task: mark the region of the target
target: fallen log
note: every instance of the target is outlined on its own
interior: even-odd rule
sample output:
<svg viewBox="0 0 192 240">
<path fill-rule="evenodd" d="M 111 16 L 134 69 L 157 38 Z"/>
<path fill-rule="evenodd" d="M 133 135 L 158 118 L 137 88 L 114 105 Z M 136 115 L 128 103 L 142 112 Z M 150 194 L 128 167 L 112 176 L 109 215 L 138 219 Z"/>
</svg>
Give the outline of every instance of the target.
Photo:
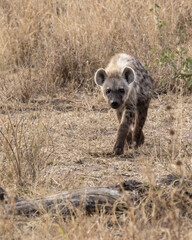
<svg viewBox="0 0 192 240">
<path fill-rule="evenodd" d="M 83 211 L 87 214 L 91 214 L 95 212 L 102 212 L 109 213 L 113 211 L 117 211 L 120 212 L 128 208 L 129 204 L 138 204 L 143 198 L 146 194 L 149 188 L 148 185 L 142 183 L 135 180 L 129 180 L 119 184 L 117 184 L 114 186 L 93 187 L 67 191 L 57 194 L 51 196 L 47 196 L 40 198 L 31 200 L 14 198 L 16 199 L 11 199 L 7 193 L 4 189 L 0 187 L 0 200 L 3 204 L 0 205 L 3 209 L 6 215 L 7 214 L 23 215 L 27 216 L 34 215 L 38 215 L 45 212 L 50 212 L 53 214 L 58 213 L 64 216 L 70 215 L 76 213 L 77 209 L 81 209 Z M 173 186 L 177 186 L 179 183 L 179 179 L 174 175 L 171 174 L 167 175 L 162 175 L 157 182 L 157 186 L 165 185 L 169 185 L 173 183 Z M 192 198 L 191 194 L 190 197 Z"/>
<path fill-rule="evenodd" d="M 37 215 L 47 211 L 54 214 L 58 212 L 64 216 L 68 215 L 75 214 L 76 210 L 80 208 L 81 210 L 88 214 L 92 214 L 93 212 L 97 212 L 103 211 L 108 213 L 114 210 L 121 211 L 127 208 L 127 203 L 130 202 L 134 203 L 138 200 L 137 195 L 145 192 L 147 188 L 142 185 L 143 184 L 134 180 L 129 180 L 114 186 L 93 187 L 67 191 L 57 194 L 50 196 L 46 196 L 42 198 L 30 200 L 24 199 L 14 199 L 13 203 L 7 203 L 10 202 L 6 200 L 8 195 L 4 189 L 0 188 L 0 200 L 4 201 L 4 210 L 7 214 L 24 215 L 28 216 L 31 215 Z"/>
</svg>

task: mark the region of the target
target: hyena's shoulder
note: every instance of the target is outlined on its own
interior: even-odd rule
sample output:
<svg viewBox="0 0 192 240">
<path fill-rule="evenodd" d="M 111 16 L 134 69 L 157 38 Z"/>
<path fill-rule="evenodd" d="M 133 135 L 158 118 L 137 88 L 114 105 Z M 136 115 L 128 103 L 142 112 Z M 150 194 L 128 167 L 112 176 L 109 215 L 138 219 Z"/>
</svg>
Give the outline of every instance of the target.
<svg viewBox="0 0 192 240">
<path fill-rule="evenodd" d="M 115 71 L 118 72 L 122 72 L 122 70 L 126 67 L 130 67 L 137 73 L 147 72 L 146 70 L 140 61 L 134 57 L 130 55 L 123 53 L 119 53 L 112 57 L 109 63 L 106 68 L 105 67 L 106 72 L 110 73 Z"/>
<path fill-rule="evenodd" d="M 136 78 L 135 80 L 144 91 L 151 92 L 151 91 L 153 87 L 153 80 L 149 72 L 148 71 L 138 59 L 132 56 L 124 54 L 121 55 L 119 60 L 120 62 L 126 59 L 126 67 L 130 67 L 134 70 Z"/>
<path fill-rule="evenodd" d="M 135 80 L 137 87 L 137 94 L 138 99 L 142 100 L 147 101 L 150 99 L 151 99 L 153 90 L 153 79 L 148 71 L 138 59 L 134 58 L 133 58 L 131 62 L 128 63 L 131 65 L 129 65 L 135 72 L 136 79 Z"/>
<path fill-rule="evenodd" d="M 118 66 L 121 70 L 125 68 L 126 67 L 130 67 L 134 70 L 135 74 L 135 83 L 136 83 L 135 87 L 136 91 L 138 94 L 138 98 L 142 98 L 140 97 L 142 96 L 147 99 L 151 98 L 152 94 L 153 86 L 153 80 L 149 72 L 148 71 L 138 59 L 130 55 L 124 54 L 118 54 L 114 56 L 114 60 L 112 57 L 112 62 Z"/>
<path fill-rule="evenodd" d="M 108 75 L 121 75 L 122 72 L 125 67 L 130 67 L 134 70 L 136 78 L 135 81 L 136 82 L 142 85 L 143 84 L 146 82 L 147 85 L 152 88 L 153 79 L 152 78 L 147 70 L 140 61 L 136 58 L 130 55 L 123 53 L 119 53 L 112 57 L 109 63 L 105 69 Z"/>
</svg>

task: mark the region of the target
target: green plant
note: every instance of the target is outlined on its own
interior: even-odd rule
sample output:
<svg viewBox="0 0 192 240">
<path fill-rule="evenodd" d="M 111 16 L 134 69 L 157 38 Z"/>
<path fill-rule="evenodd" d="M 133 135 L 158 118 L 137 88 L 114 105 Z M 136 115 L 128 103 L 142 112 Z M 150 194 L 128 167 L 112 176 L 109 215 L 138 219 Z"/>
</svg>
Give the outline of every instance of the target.
<svg viewBox="0 0 192 240">
<path fill-rule="evenodd" d="M 160 81 L 160 87 L 169 90 L 177 91 L 178 89 L 181 90 L 181 86 L 185 91 L 192 90 L 192 56 L 190 56 L 188 49 L 185 47 L 173 45 L 171 41 L 167 41 L 165 32 L 167 31 L 166 26 L 169 24 L 161 18 L 159 12 L 161 8 L 158 4 L 155 4 L 155 7 L 150 9 L 150 12 L 155 11 L 156 19 L 156 25 L 159 32 L 159 40 L 161 47 L 159 51 L 158 47 L 154 47 L 151 54 L 157 53 L 158 55 L 156 62 L 156 64 L 162 68 L 162 70 L 166 70 L 169 75 L 170 76 L 166 75 L 166 78 L 162 78 Z M 186 33 L 185 30 L 179 28 L 173 35 L 180 41 Z M 156 52 L 158 48 L 158 53 Z"/>
<path fill-rule="evenodd" d="M 172 50 L 171 48 L 167 47 L 160 52 L 160 57 L 157 61 L 157 64 L 162 66 L 169 67 L 170 69 L 170 79 L 167 79 L 167 82 L 171 80 L 171 84 L 170 86 L 173 91 L 176 87 L 180 87 L 182 86 L 189 91 L 192 85 L 192 57 L 187 56 L 188 51 L 184 48 L 182 48 L 179 50 Z M 166 83 L 165 81 L 164 84 Z M 177 84 L 174 83 L 176 82 Z"/>
</svg>

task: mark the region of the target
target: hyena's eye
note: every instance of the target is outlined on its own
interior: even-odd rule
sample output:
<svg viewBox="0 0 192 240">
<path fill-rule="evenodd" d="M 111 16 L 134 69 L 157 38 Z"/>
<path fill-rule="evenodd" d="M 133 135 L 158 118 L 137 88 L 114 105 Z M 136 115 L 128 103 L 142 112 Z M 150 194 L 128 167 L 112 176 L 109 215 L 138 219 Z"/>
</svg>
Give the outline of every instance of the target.
<svg viewBox="0 0 192 240">
<path fill-rule="evenodd" d="M 122 88 L 120 88 L 119 91 L 121 93 L 125 93 L 125 90 Z"/>
<path fill-rule="evenodd" d="M 109 94 L 111 91 L 111 89 L 107 89 L 106 92 L 106 94 Z"/>
</svg>

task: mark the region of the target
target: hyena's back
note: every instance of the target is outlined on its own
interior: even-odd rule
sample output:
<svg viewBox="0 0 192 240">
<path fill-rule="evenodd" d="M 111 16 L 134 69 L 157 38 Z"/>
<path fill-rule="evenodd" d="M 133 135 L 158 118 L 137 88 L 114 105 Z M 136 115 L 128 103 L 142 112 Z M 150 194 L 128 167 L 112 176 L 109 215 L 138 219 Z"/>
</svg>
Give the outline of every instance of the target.
<svg viewBox="0 0 192 240">
<path fill-rule="evenodd" d="M 117 72 L 121 73 L 124 68 L 128 66 L 133 67 L 134 67 L 134 63 L 136 60 L 135 58 L 129 55 L 122 53 L 118 54 L 116 54 L 116 55 L 112 57 L 108 65 L 105 70 L 109 75 L 112 72 Z"/>
<path fill-rule="evenodd" d="M 151 98 L 151 91 L 153 87 L 153 81 L 149 73 L 144 67 L 139 60 L 130 55 L 128 55 L 124 53 L 119 53 L 112 57 L 109 63 L 105 69 L 108 75 L 111 76 L 109 75 L 121 74 L 124 68 L 126 67 L 130 67 L 134 70 L 135 76 L 135 80 L 134 80 L 139 86 L 139 90 L 138 90 L 140 93 L 141 94 L 147 98 Z"/>
</svg>

